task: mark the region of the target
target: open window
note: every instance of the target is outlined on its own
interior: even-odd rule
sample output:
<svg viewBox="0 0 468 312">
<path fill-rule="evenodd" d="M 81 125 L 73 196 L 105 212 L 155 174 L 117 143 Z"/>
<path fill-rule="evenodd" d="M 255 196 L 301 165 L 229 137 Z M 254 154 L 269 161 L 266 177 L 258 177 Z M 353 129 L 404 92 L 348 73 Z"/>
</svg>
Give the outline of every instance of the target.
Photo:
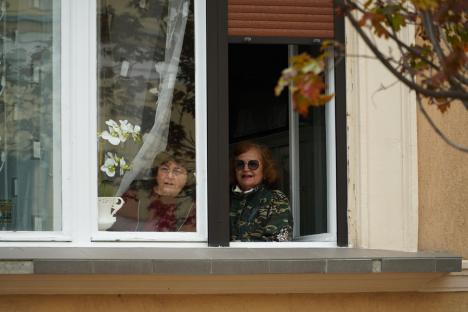
<svg viewBox="0 0 468 312">
<path fill-rule="evenodd" d="M 289 96 L 285 93 L 279 99 L 274 96 L 273 90 L 282 69 L 287 67 L 290 56 L 306 50 L 313 54 L 317 53 L 318 43 L 325 39 L 333 39 L 344 43 L 344 24 L 341 18 L 334 18 L 333 2 L 326 0 L 319 2 L 285 3 L 279 8 L 277 1 L 251 1 L 251 3 L 228 1 L 228 12 L 221 12 L 221 18 L 212 21 L 212 27 L 207 27 L 208 42 L 215 43 L 207 51 L 207 70 L 208 162 L 213 170 L 208 170 L 208 226 L 208 242 L 210 246 L 238 246 L 245 243 L 229 242 L 229 227 L 227 221 L 230 194 L 225 191 L 229 182 L 228 147 L 237 142 L 248 139 L 269 145 L 274 151 L 283 170 L 282 191 L 287 194 L 293 207 L 295 220 L 294 237 L 296 241 L 311 241 L 310 246 L 348 246 L 347 209 L 347 164 L 345 64 L 344 60 L 328 68 L 327 78 L 331 89 L 326 91 L 335 93 L 335 104 L 313 111 L 306 120 L 292 113 Z M 311 158 L 309 163 L 301 168 L 303 160 Z M 229 18 L 223 19 L 223 14 Z M 227 28 L 227 34 L 222 30 Z"/>
<path fill-rule="evenodd" d="M 322 107 L 311 108 L 307 117 L 303 117 L 293 110 L 290 96 L 287 91 L 277 98 L 274 94 L 274 87 L 282 70 L 287 67 L 290 57 L 305 52 L 315 56 L 319 53 L 320 45 L 316 44 L 303 45 L 273 44 L 253 44 L 231 43 L 229 47 L 229 107 L 230 145 L 246 140 L 251 140 L 267 146 L 272 152 L 282 177 L 279 189 L 286 194 L 289 199 L 294 221 L 293 239 L 297 241 L 305 241 L 336 242 L 336 184 L 335 131 L 334 100 Z M 334 93 L 334 84 L 333 57 L 331 57 L 328 70 L 325 74 L 329 88 L 328 92 Z"/>
</svg>

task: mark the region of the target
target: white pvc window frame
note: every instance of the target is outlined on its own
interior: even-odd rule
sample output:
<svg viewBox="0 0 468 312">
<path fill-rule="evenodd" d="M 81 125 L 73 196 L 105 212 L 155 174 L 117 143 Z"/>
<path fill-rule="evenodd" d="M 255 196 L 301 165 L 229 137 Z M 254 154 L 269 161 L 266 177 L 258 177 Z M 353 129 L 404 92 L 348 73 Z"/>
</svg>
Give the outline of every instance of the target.
<svg viewBox="0 0 468 312">
<path fill-rule="evenodd" d="M 334 97 L 325 105 L 326 144 L 326 165 L 327 197 L 327 232 L 319 234 L 300 236 L 300 230 L 299 226 L 295 226 L 294 231 L 294 240 L 300 242 L 326 242 L 336 246 L 337 238 L 337 216 L 336 193 L 336 146 L 335 123 L 335 99 Z M 293 213 L 294 223 L 300 225 L 300 208 L 301 210 L 299 190 L 300 188 L 299 175 L 301 175 L 299 153 L 299 144 L 298 113 L 292 111 L 292 96 L 289 97 L 290 123 L 290 146 L 291 162 L 290 166 L 291 170 L 291 182 L 292 193 L 291 205 Z M 327 59 L 327 63 L 325 75 L 326 91 L 327 94 L 335 94 L 334 50 L 330 49 L 330 54 Z M 290 57 L 297 54 L 298 48 L 294 45 L 289 45 L 289 51 Z"/>
<path fill-rule="evenodd" d="M 92 241 L 170 241 L 179 242 L 190 241 L 207 242 L 207 195 L 206 154 L 207 138 L 206 131 L 207 127 L 206 116 L 206 47 L 206 12 L 204 0 L 194 0 L 195 56 L 195 102 L 196 120 L 195 124 L 196 144 L 196 177 L 197 181 L 196 190 L 196 208 L 197 206 L 196 226 L 197 232 L 114 232 L 98 231 L 97 225 L 97 208 L 92 211 L 92 220 L 96 220 L 92 225 Z M 93 190 L 92 207 L 97 207 L 97 166 L 94 166 L 95 170 L 95 174 L 92 180 Z M 96 101 L 92 108 L 94 118 L 93 122 L 97 120 Z M 94 141 L 91 139 L 96 149 L 95 138 L 95 133 L 97 133 L 97 125 L 94 124 L 95 131 L 93 132 Z M 90 154 L 97 155 L 97 149 Z M 92 50 L 97 52 L 97 45 Z M 97 157 L 93 162 L 97 165 Z M 91 68 L 97 69 L 97 64 Z M 97 77 L 96 72 L 92 77 Z M 93 42 L 97 43 L 97 37 Z M 97 87 L 97 81 L 93 84 Z M 97 34 L 97 30 L 93 32 Z"/>
<path fill-rule="evenodd" d="M 53 242 L 57 246 L 128 246 L 126 242 L 182 242 L 200 242 L 205 246 L 207 241 L 207 157 L 206 76 L 206 0 L 194 0 L 195 54 L 195 101 L 196 119 L 195 128 L 196 139 L 197 219 L 197 232 L 110 232 L 98 231 L 97 212 L 97 102 L 97 4 L 97 0 L 61 0 L 61 7 L 61 159 L 61 187 L 62 231 L 52 231 L 0 232 L 0 246 L 38 246 L 42 245 L 49 246 Z M 201 244 L 188 244 L 194 246 Z M 129 243 L 136 247 L 135 243 Z M 16 242 L 26 242 L 21 244 Z"/>
<path fill-rule="evenodd" d="M 67 65 L 71 57 L 70 36 L 68 35 L 71 28 L 70 22 L 71 10 L 70 5 L 72 1 L 63 0 L 60 4 L 60 29 L 57 29 L 56 25 L 53 26 L 53 36 L 60 35 L 60 55 L 61 61 L 57 60 L 57 46 L 53 45 L 53 67 L 60 63 L 60 69 L 54 68 L 54 73 L 60 72 L 60 96 L 58 100 L 54 97 L 53 101 L 59 102 L 61 108 L 57 108 L 54 102 L 53 116 L 54 120 L 53 125 L 54 134 L 60 130 L 60 138 L 54 135 L 53 140 L 54 144 L 53 159 L 54 163 L 53 168 L 54 181 L 53 182 L 53 191 L 54 195 L 53 204 L 54 219 L 53 223 L 55 228 L 61 228 L 53 231 L 0 231 L 0 247 L 4 242 L 31 241 L 47 241 L 66 242 L 72 240 L 69 220 L 71 219 L 68 212 L 64 208 L 68 199 L 65 194 L 64 183 L 68 173 L 64 170 L 70 156 L 70 151 L 64 145 L 70 135 L 69 126 L 70 106 L 67 100 L 69 97 L 70 67 Z M 53 2 L 53 8 L 58 7 L 58 2 Z M 57 220 L 54 216 L 58 216 Z"/>
</svg>

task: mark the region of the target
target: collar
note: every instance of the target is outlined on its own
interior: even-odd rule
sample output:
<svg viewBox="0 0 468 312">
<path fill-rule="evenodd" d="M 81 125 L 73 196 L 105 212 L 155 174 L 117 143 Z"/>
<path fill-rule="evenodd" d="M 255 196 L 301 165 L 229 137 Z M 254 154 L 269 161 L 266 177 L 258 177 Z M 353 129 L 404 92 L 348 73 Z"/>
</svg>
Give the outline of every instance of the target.
<svg viewBox="0 0 468 312">
<path fill-rule="evenodd" d="M 237 185 L 236 186 L 232 188 L 232 192 L 237 195 L 245 195 L 253 193 L 263 188 L 263 184 L 256 185 L 258 186 L 252 188 L 245 191 L 241 191 L 243 190 Z"/>
</svg>

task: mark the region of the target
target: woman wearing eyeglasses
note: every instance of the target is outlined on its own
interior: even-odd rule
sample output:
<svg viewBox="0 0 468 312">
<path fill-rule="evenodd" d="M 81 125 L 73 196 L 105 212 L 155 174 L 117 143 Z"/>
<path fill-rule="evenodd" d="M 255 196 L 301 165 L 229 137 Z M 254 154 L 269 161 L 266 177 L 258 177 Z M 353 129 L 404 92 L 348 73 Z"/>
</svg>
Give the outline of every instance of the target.
<svg viewBox="0 0 468 312">
<path fill-rule="evenodd" d="M 159 164 L 153 168 L 154 184 L 149 192 L 143 188 L 139 187 L 132 188 L 122 196 L 125 201 L 125 205 L 117 212 L 117 221 L 110 230 L 115 231 L 147 231 L 170 232 L 189 232 L 196 231 L 196 212 L 193 185 L 195 181 L 194 176 L 188 172 L 187 165 L 182 161 L 165 153 L 157 158 L 155 162 Z"/>
<path fill-rule="evenodd" d="M 232 181 L 230 216 L 231 241 L 289 241 L 292 237 L 292 218 L 288 200 L 284 193 L 274 188 L 280 178 L 269 149 L 265 146 L 250 142 L 243 142 L 236 145 L 233 151 L 231 159 L 231 183 Z"/>
</svg>

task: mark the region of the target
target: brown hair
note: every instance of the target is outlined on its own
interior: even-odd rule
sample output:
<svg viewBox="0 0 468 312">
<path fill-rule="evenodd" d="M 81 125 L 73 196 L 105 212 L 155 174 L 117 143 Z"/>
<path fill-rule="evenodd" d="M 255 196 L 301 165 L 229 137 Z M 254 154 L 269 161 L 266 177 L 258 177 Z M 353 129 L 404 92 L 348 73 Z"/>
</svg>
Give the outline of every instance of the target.
<svg viewBox="0 0 468 312">
<path fill-rule="evenodd" d="M 262 162 L 263 168 L 263 172 L 264 182 L 270 187 L 277 187 L 279 183 L 280 177 L 277 167 L 276 163 L 273 158 L 272 154 L 270 150 L 267 146 L 250 141 L 245 141 L 238 143 L 234 147 L 230 159 L 230 176 L 231 184 L 234 185 L 238 182 L 236 181 L 235 168 L 235 159 L 240 155 L 252 149 L 256 149 L 259 153 L 261 157 L 260 161 Z"/>
<path fill-rule="evenodd" d="M 182 167 L 187 171 L 187 180 L 186 184 L 183 189 L 185 189 L 195 186 L 196 181 L 193 168 L 193 164 L 189 162 L 182 158 L 176 157 L 170 153 L 166 152 L 162 152 L 154 159 L 153 164 L 151 169 L 152 177 L 156 177 L 158 171 L 160 166 L 168 163 L 173 162 Z"/>
</svg>

